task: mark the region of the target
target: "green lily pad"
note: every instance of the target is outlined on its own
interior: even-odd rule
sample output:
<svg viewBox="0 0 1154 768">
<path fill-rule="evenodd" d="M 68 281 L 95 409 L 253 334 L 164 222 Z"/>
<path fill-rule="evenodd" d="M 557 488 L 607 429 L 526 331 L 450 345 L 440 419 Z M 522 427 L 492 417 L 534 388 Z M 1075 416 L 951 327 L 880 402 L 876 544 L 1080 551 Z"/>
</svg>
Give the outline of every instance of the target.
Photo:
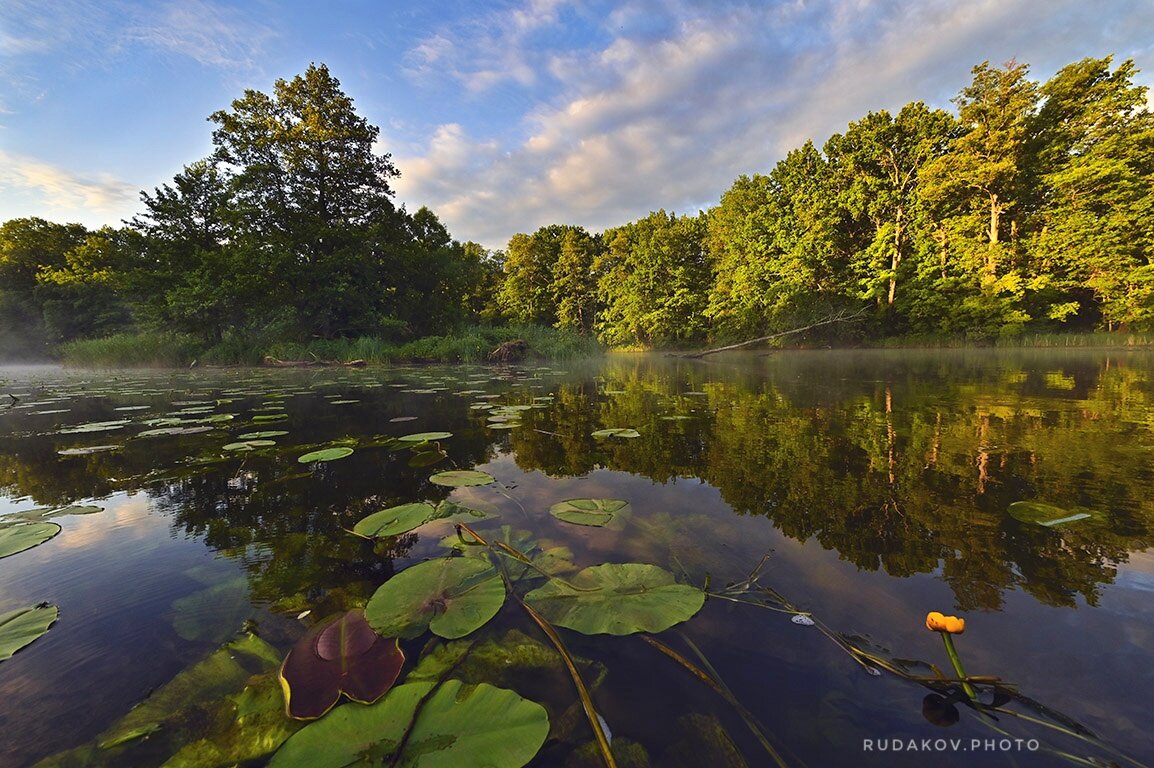
<svg viewBox="0 0 1154 768">
<path fill-rule="evenodd" d="M 91 446 L 58 450 L 57 454 L 61 456 L 81 456 L 88 455 L 115 450 L 119 450 L 122 446 L 118 444 L 103 445 Z"/>
<path fill-rule="evenodd" d="M 246 433 L 238 435 L 238 440 L 242 441 L 253 440 L 259 440 L 282 436 L 290 434 L 287 430 L 268 430 Z"/>
<path fill-rule="evenodd" d="M 134 436 L 138 438 L 144 438 L 164 436 L 172 436 L 198 434 L 212 431 L 213 427 L 201 425 L 202 426 L 168 427 L 164 427 L 146 430 L 139 432 Z"/>
<path fill-rule="evenodd" d="M 266 439 L 250 439 L 226 444 L 222 446 L 222 450 L 229 451 L 249 451 L 264 447 L 268 447 L 276 445 L 275 441 Z"/>
<path fill-rule="evenodd" d="M 113 420 L 115 421 L 94 422 L 71 426 L 57 430 L 57 434 L 78 434 L 118 430 L 131 423 L 129 420 Z"/>
<path fill-rule="evenodd" d="M 454 433 L 443 431 L 431 431 L 411 434 L 399 437 L 398 440 L 409 442 L 425 442 L 446 439 L 452 437 Z"/>
<path fill-rule="evenodd" d="M 268 423 L 286 420 L 289 418 L 287 414 L 281 413 L 282 414 L 262 415 L 253 416 L 250 420 L 254 423 Z"/>
<path fill-rule="evenodd" d="M 475 470 L 454 470 L 434 474 L 428 479 L 434 484 L 451 487 L 463 487 L 484 485 L 494 482 L 495 478 L 487 473 Z"/>
<path fill-rule="evenodd" d="M 10 658 L 19 650 L 45 634 L 59 616 L 59 609 L 54 605 L 42 604 L 19 609 L 0 615 L 0 661 Z"/>
<path fill-rule="evenodd" d="M 629 438 L 636 438 L 640 437 L 640 433 L 636 429 L 626 428 L 610 428 L 595 431 L 591 433 L 593 437 L 599 439 L 612 437 Z"/>
<path fill-rule="evenodd" d="M 506 596 L 504 584 L 498 573 L 487 561 L 473 558 L 439 558 L 415 565 L 390 578 L 371 597 L 365 609 L 365 616 L 371 626 L 382 636 L 409 638 L 417 637 L 429 630 L 441 637 L 452 639 L 469 634 L 489 621 L 503 605 Z"/>
<path fill-rule="evenodd" d="M 549 510 L 550 514 L 563 521 L 580 525 L 600 527 L 611 521 L 616 513 L 629 510 L 629 502 L 617 499 L 580 498 L 563 501 L 553 505 Z"/>
<path fill-rule="evenodd" d="M 1019 501 L 1009 505 L 1008 512 L 1015 519 L 1025 523 L 1033 523 L 1047 527 L 1051 527 L 1092 517 L 1090 513 L 1073 513 L 1060 507 L 1035 501 Z"/>
<path fill-rule="evenodd" d="M 550 622 L 586 634 L 605 634 L 622 635 L 644 632 L 656 633 L 689 619 L 702 608 L 705 596 L 701 590 L 689 585 L 676 583 L 673 574 L 655 565 L 630 563 L 626 564 L 606 564 L 585 568 L 566 581 L 554 579 L 527 594 L 525 599 Z"/>
<path fill-rule="evenodd" d="M 309 452 L 297 458 L 298 463 L 325 462 L 342 459 L 354 453 L 354 449 L 347 447 L 335 447 Z"/>
<path fill-rule="evenodd" d="M 36 522 L 64 516 L 95 514 L 103 511 L 102 507 L 94 505 L 71 505 L 66 507 L 44 508 L 20 512 L 8 516 L 3 520 L 23 520 Z"/>
<path fill-rule="evenodd" d="M 353 528 L 353 533 L 366 538 L 376 538 L 399 535 L 415 529 L 432 518 L 436 510 L 431 504 L 420 502 L 395 506 L 372 514 L 359 521 Z"/>
<path fill-rule="evenodd" d="M 460 766 L 485 766 L 489 768 L 521 768 L 535 756 L 548 735 L 549 723 L 545 708 L 508 690 L 485 684 L 472 686 L 450 679 L 437 688 L 434 683 L 418 682 L 397 687 L 378 703 L 364 707 L 343 706 L 293 735 L 270 760 L 269 768 L 338 768 L 389 764 L 413 768 L 456 768 Z M 392 754 L 399 748 L 404 750 L 397 760 Z"/>
<path fill-rule="evenodd" d="M 57 535 L 61 530 L 61 526 L 55 523 L 47 522 L 28 522 L 8 525 L 0 528 L 0 559 L 36 546 L 45 542 Z"/>
</svg>

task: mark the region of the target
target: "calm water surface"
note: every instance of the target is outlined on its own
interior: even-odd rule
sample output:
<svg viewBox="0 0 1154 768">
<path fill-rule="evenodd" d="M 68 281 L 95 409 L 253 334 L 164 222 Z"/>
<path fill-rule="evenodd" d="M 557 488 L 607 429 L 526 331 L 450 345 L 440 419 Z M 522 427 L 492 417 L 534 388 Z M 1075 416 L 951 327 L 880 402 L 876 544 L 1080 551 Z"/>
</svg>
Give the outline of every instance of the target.
<svg viewBox="0 0 1154 768">
<path fill-rule="evenodd" d="M 161 765 L 189 739 L 211 738 L 220 718 L 206 705 L 180 723 L 110 750 L 96 747 L 130 709 L 247 628 L 284 653 L 316 618 L 361 605 L 393 574 L 430 557 L 444 556 L 452 524 L 436 523 L 375 543 L 347 533 L 360 518 L 391 505 L 449 498 L 490 514 L 474 525 L 483 535 L 568 549 L 579 568 L 607 562 L 653 563 L 715 593 L 761 569 L 745 598 L 809 612 L 819 626 L 801 626 L 789 613 L 712 597 L 699 614 L 659 638 L 700 665 L 703 656 L 788 765 L 916 766 L 1154 764 L 1149 708 L 1154 667 L 1154 355 L 1144 352 L 960 352 L 786 353 L 692 361 L 631 356 L 519 369 L 471 367 L 304 371 L 77 372 L 54 369 L 0 369 L 0 517 L 37 508 L 94 503 L 102 511 L 54 518 L 62 533 L 41 545 L 0 560 L 0 614 L 46 601 L 60 607 L 60 618 L 48 633 L 0 664 L 0 765 Z M 629 766 L 775 765 L 737 709 L 639 637 L 585 636 L 561 630 L 595 684 L 594 698 Z M 580 765 L 580 745 L 590 739 L 565 675 L 546 670 L 498 681 L 547 706 L 555 728 L 534 766 Z M 960 689 L 865 667 L 886 666 L 918 676 L 953 675 L 940 637 L 923 626 L 927 610 L 962 615 L 968 626 L 955 642 L 970 675 L 1001 678 L 1006 696 L 983 686 L 979 699 L 1000 709 L 986 716 L 964 704 Z M 626 499 L 632 508 L 605 528 L 569 525 L 547 514 L 551 504 L 577 497 Z M 545 642 L 522 612 L 509 603 L 476 637 Z M 442 430 L 444 458 L 429 467 L 386 438 Z M 495 476 L 493 485 L 453 489 L 428 482 L 435 471 L 475 468 Z M 298 456 L 333 443 L 355 448 L 340 461 L 301 464 Z M 224 450 L 242 434 L 274 430 L 275 444 L 248 451 Z M 1010 513 L 1021 500 L 1056 506 L 1049 518 Z M 490 409 L 504 405 L 534 406 L 505 421 L 491 420 Z M 403 644 L 411 661 L 430 648 L 431 634 Z M 594 438 L 605 428 L 636 429 L 640 437 Z M 240 688 L 212 694 L 223 704 Z"/>
</svg>

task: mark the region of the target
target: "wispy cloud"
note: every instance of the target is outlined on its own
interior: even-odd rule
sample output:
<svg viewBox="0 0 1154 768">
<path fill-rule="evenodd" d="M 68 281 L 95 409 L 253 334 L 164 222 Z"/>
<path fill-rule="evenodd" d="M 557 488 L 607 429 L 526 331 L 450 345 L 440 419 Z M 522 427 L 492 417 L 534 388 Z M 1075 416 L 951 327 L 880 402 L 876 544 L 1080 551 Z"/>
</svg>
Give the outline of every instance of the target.
<svg viewBox="0 0 1154 768">
<path fill-rule="evenodd" d="M 424 80 L 447 77 L 460 83 L 471 93 L 478 94 L 510 81 L 527 87 L 537 83 L 544 69 L 541 65 L 542 51 L 532 44 L 535 33 L 558 23 L 561 11 L 570 0 L 528 0 L 522 6 L 491 12 L 458 23 L 424 38 L 406 53 L 406 73 L 415 79 Z"/>
<path fill-rule="evenodd" d="M 224 69 L 257 70 L 264 44 L 274 36 L 272 29 L 235 9 L 205 0 L 176 0 L 158 6 L 146 12 L 125 30 L 124 38 L 131 43 L 141 43 L 190 58 L 205 66 Z"/>
<path fill-rule="evenodd" d="M 98 174 L 94 176 L 82 176 L 34 159 L 0 150 L 0 184 L 30 192 L 46 205 L 58 209 L 89 209 L 100 212 L 120 213 L 138 196 L 139 188 L 107 174 Z"/>
<path fill-rule="evenodd" d="M 768 4 L 632 0 L 617 5 L 604 21 L 602 46 L 544 48 L 533 43 L 533 32 L 559 23 L 560 2 L 537 2 L 438 32 L 409 53 L 414 64 L 446 73 L 465 90 L 483 89 L 506 80 L 530 85 L 549 77 L 535 106 L 521 116 L 518 132 L 501 137 L 470 136 L 459 124 L 441 126 L 423 152 L 396 159 L 404 175 L 398 186 L 403 199 L 434 207 L 456 235 L 500 248 L 512 233 L 555 222 L 577 223 L 595 229 L 623 223 L 659 207 L 686 213 L 713 204 L 739 174 L 762 171 L 810 137 L 819 142 L 871 110 L 896 108 L 919 99 L 941 107 L 968 82 L 970 67 L 986 59 L 999 63 L 1013 57 L 1032 63 L 1039 78 L 1083 56 L 1149 49 L 1141 30 L 1154 28 L 1154 4 L 1134 2 L 1128 23 L 1104 28 L 1094 7 L 1075 0 L 973 0 L 962 5 L 951 0 L 822 0 Z"/>
</svg>

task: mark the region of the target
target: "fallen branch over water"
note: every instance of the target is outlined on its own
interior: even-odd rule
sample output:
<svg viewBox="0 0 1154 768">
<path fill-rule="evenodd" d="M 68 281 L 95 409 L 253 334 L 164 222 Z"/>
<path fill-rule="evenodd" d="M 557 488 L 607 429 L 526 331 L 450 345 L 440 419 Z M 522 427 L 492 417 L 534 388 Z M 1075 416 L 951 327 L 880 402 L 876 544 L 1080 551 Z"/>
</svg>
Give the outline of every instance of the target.
<svg viewBox="0 0 1154 768">
<path fill-rule="evenodd" d="M 694 353 L 688 353 L 680 356 L 695 359 L 704 357 L 711 354 L 733 350 L 826 325 L 842 322 L 850 322 L 861 318 L 868 309 L 864 307 L 854 312 L 842 311 L 808 325 L 784 331 L 730 345 Z"/>
<path fill-rule="evenodd" d="M 344 362 L 332 360 L 323 360 L 319 359 L 309 360 L 281 360 L 271 356 L 265 356 L 263 359 L 263 365 L 271 367 L 316 367 L 331 366 L 362 367 L 366 365 L 366 361 L 361 359 Z"/>
</svg>

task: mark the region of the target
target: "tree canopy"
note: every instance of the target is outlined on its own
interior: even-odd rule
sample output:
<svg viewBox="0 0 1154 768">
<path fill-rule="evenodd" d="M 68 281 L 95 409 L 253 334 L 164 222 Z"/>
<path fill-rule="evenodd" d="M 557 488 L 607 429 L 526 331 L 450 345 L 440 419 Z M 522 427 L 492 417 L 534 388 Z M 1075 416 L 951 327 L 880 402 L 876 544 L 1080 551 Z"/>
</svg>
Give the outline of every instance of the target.
<svg viewBox="0 0 1154 768">
<path fill-rule="evenodd" d="M 134 328 L 177 329 L 214 344 L 236 336 L 300 340 L 371 335 L 397 339 L 446 332 L 464 323 L 508 320 L 558 326 L 616 345 L 674 345 L 759 337 L 846 310 L 869 317 L 865 324 L 821 326 L 824 340 L 859 341 L 904 334 L 987 338 L 1033 330 L 1154 329 L 1154 120 L 1135 63 L 1104 57 L 1072 62 L 1043 84 L 1032 79 L 1026 63 L 978 64 L 949 112 L 914 101 L 895 112 L 873 110 L 821 144 L 810 139 L 767 170 L 740 176 L 711 209 L 684 216 L 660 211 L 598 233 L 565 223 L 514 235 L 502 252 L 456 241 L 432 210 L 410 212 L 396 202 L 392 185 L 400 172 L 378 145 L 379 135 L 323 64 L 275 84 L 270 94 L 251 90 L 211 116 L 213 151 L 141 198 L 142 211 L 124 226 L 91 232 L 79 225 L 18 218 L 0 225 L 0 355 L 40 354 L 59 342 Z"/>
</svg>

